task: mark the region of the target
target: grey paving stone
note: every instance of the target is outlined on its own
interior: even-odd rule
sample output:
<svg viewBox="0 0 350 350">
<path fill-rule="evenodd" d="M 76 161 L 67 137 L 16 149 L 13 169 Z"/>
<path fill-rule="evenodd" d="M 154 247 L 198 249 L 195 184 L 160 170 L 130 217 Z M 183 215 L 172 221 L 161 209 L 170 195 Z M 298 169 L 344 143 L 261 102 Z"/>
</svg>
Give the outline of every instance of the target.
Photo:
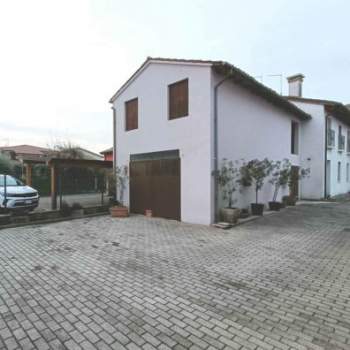
<svg viewBox="0 0 350 350">
<path fill-rule="evenodd" d="M 129 349 L 179 349 L 231 349 L 270 350 L 311 349 L 350 349 L 350 311 L 348 297 L 350 286 L 350 203 L 331 204 L 298 206 L 227 231 L 222 231 L 214 228 L 140 216 L 133 216 L 124 220 L 102 217 L 38 226 L 1 230 L 0 238 L 0 348 L 16 349 Z"/>
</svg>

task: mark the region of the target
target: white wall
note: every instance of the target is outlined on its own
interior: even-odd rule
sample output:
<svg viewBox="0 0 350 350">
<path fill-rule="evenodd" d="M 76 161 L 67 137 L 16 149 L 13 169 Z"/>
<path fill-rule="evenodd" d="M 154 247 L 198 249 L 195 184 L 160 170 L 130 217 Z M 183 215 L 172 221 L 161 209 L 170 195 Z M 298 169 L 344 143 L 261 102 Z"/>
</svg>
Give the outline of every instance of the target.
<svg viewBox="0 0 350 350">
<path fill-rule="evenodd" d="M 347 152 L 347 131 L 349 127 L 335 118 L 331 116 L 331 127 L 335 132 L 335 147 L 331 149 L 329 147 L 327 150 L 327 160 L 330 160 L 331 164 L 330 179 L 330 195 L 333 196 L 346 193 L 350 191 L 350 183 L 347 179 L 346 168 L 348 162 L 350 165 L 350 153 Z M 342 128 L 342 133 L 345 137 L 345 151 L 338 151 L 338 130 L 339 124 Z M 342 163 L 341 164 L 341 175 L 340 182 L 338 182 L 338 162 Z"/>
<path fill-rule="evenodd" d="M 146 69 L 119 95 L 114 103 L 117 116 L 117 165 L 129 165 L 130 154 L 134 154 L 179 149 L 181 160 L 181 220 L 185 222 L 209 224 L 212 210 L 211 191 L 211 159 L 210 155 L 212 142 L 210 124 L 211 110 L 210 67 L 205 65 L 164 64 L 150 63 Z M 185 78 L 189 78 L 189 116 L 173 120 L 168 120 L 168 85 Z M 124 102 L 136 97 L 139 99 L 138 129 L 126 132 L 125 123 Z M 128 190 L 126 196 L 128 205 L 130 199 Z"/>
<path fill-rule="evenodd" d="M 325 171 L 325 114 L 323 105 L 319 104 L 313 104 L 306 102 L 300 102 L 290 101 L 312 116 L 312 119 L 304 123 L 301 132 L 301 167 L 310 169 L 310 176 L 301 180 L 300 187 L 300 197 L 303 199 L 320 199 L 324 197 L 325 181 L 324 177 Z"/>
<path fill-rule="evenodd" d="M 291 122 L 294 120 L 301 123 L 299 119 L 266 101 L 262 98 L 252 94 L 247 90 L 234 83 L 227 81 L 219 89 L 218 107 L 219 121 L 219 162 L 224 158 L 235 161 L 243 158 L 247 161 L 257 158 L 260 159 L 267 158 L 274 161 L 281 160 L 285 158 L 289 159 L 293 165 L 299 165 L 299 155 L 292 155 L 291 152 Z M 250 203 L 255 202 L 255 194 L 252 187 L 242 189 L 242 193 L 236 193 L 235 195 L 238 201 L 235 206 L 242 208 L 248 207 Z M 272 200 L 273 190 L 272 186 L 267 180 L 259 196 L 259 202 L 266 203 Z M 280 191 L 278 200 L 282 195 L 290 193 L 287 187 L 285 191 Z M 215 75 L 213 85 L 219 78 Z M 301 145 L 299 142 L 299 154 L 301 150 Z M 302 129 L 299 123 L 299 132 Z"/>
</svg>

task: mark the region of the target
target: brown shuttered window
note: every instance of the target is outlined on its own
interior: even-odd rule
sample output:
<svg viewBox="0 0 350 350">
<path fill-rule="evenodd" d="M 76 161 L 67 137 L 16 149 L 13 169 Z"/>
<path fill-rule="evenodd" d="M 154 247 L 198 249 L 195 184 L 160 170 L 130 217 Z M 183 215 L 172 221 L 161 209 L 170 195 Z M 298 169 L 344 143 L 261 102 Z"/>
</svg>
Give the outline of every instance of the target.
<svg viewBox="0 0 350 350">
<path fill-rule="evenodd" d="M 188 107 L 189 103 L 188 98 L 188 79 L 183 80 L 173 84 L 169 85 L 168 90 L 169 88 L 169 119 L 174 119 L 184 117 L 188 115 Z"/>
<path fill-rule="evenodd" d="M 137 129 L 138 129 L 138 98 L 136 98 L 125 102 L 125 119 L 126 131 Z"/>
</svg>

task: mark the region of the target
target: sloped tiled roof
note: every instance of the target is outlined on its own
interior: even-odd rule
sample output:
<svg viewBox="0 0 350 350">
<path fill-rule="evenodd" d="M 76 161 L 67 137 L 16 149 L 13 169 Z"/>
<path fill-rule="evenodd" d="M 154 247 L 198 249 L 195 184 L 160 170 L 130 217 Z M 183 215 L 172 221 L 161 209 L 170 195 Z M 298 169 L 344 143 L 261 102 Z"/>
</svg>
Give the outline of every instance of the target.
<svg viewBox="0 0 350 350">
<path fill-rule="evenodd" d="M 208 65 L 212 67 L 215 72 L 224 76 L 231 78 L 235 83 L 239 84 L 254 94 L 259 96 L 271 103 L 284 110 L 294 114 L 303 120 L 310 119 L 311 116 L 293 104 L 273 90 L 264 85 L 243 71 L 231 64 L 223 61 L 205 60 L 196 60 L 152 57 L 148 57 L 146 60 L 135 72 L 118 90 L 112 97 L 109 102 L 113 103 L 116 98 L 143 69 L 151 62 L 158 63 L 178 63 L 200 65 Z"/>
<path fill-rule="evenodd" d="M 104 154 L 113 152 L 113 147 L 111 147 L 107 149 L 100 152 L 100 154 Z"/>
<path fill-rule="evenodd" d="M 50 149 L 36 146 L 28 145 L 17 145 L 15 146 L 6 146 L 0 147 L 1 152 L 2 151 L 11 151 L 16 153 L 17 154 L 22 154 L 39 155 L 37 156 L 45 155 L 51 151 Z"/>
<path fill-rule="evenodd" d="M 337 101 L 321 99 L 306 98 L 302 97 L 292 96 L 287 96 L 286 98 L 291 101 L 300 102 L 305 102 L 307 103 L 323 105 L 328 113 L 350 126 L 350 110 L 349 105 L 345 105 L 342 103 Z"/>
</svg>

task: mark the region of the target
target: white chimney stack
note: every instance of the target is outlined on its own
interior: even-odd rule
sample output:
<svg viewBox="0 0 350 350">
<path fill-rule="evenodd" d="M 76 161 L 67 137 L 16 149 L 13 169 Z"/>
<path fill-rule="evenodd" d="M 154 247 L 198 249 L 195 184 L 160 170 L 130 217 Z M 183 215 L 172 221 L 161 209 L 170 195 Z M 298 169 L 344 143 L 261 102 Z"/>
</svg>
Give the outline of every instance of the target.
<svg viewBox="0 0 350 350">
<path fill-rule="evenodd" d="M 304 77 L 305 79 L 304 75 L 300 74 L 297 74 L 286 78 L 288 82 L 289 88 L 289 96 L 300 97 L 302 97 L 302 88 Z"/>
</svg>

